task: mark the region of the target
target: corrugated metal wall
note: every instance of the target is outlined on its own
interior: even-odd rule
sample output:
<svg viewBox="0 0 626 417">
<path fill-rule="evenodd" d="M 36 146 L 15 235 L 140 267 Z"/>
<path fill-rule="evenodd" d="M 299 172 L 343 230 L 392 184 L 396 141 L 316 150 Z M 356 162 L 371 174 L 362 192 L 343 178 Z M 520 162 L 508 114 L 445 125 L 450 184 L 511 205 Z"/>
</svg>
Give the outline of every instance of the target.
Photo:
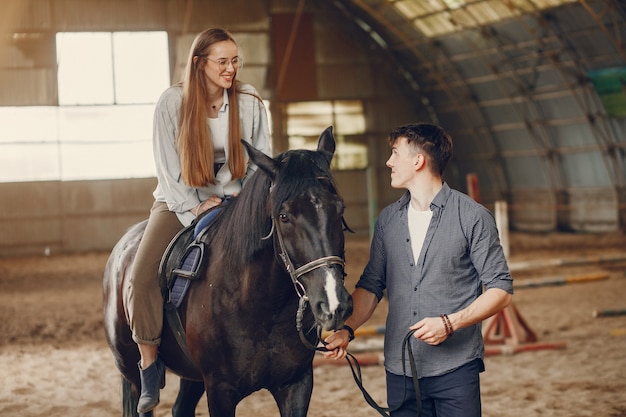
<svg viewBox="0 0 626 417">
<path fill-rule="evenodd" d="M 2 28 L 5 35 L 0 52 L 0 105 L 57 105 L 54 39 L 56 31 L 95 31 L 166 30 L 169 34 L 173 81 L 177 80 L 185 64 L 189 47 L 196 33 L 209 26 L 221 26 L 230 30 L 236 38 L 246 60 L 240 79 L 254 84 L 264 98 L 272 102 L 274 153 L 286 150 L 287 140 L 282 111 L 286 102 L 278 99 L 273 90 L 279 63 L 273 62 L 271 51 L 271 14 L 296 14 L 297 1 L 260 2 L 230 1 L 227 8 L 219 1 L 180 1 L 114 0 L 105 2 L 76 0 L 11 1 L 8 14 L 3 14 Z M 367 170 L 336 172 L 336 178 L 347 205 L 346 218 L 351 228 L 361 234 L 368 234 L 378 205 L 371 202 L 373 197 L 382 205 L 395 199 L 399 192 L 389 189 L 389 171 L 384 165 L 388 151 L 385 137 L 391 127 L 418 118 L 420 104 L 412 103 L 402 88 L 402 84 L 390 70 L 389 65 L 371 53 L 369 41 L 364 44 L 355 26 L 342 24 L 342 16 L 331 8 L 312 6 L 304 11 L 310 13 L 315 47 L 313 51 L 318 76 L 314 99 L 358 99 L 363 101 L 367 117 L 367 131 L 361 140 L 374 148 L 370 153 L 371 164 Z M 27 253 L 44 253 L 47 247 L 53 252 L 96 250 L 108 250 L 130 225 L 146 217 L 151 204 L 155 179 L 149 178 L 127 180 L 9 183 L 0 184 L 0 195 L 7 203 L 0 210 L 0 255 Z"/>
<path fill-rule="evenodd" d="M 386 137 L 390 129 L 410 121 L 438 121 L 453 134 L 455 155 L 445 179 L 464 192 L 467 174 L 478 174 L 482 203 L 492 210 L 495 200 L 505 199 L 509 203 L 511 229 L 526 231 L 570 230 L 600 232 L 626 228 L 626 138 L 626 120 L 606 117 L 594 88 L 584 76 L 587 70 L 614 65 L 625 65 L 624 57 L 616 54 L 598 22 L 579 5 L 554 10 L 552 21 L 539 14 L 506 21 L 487 29 L 460 32 L 434 40 L 408 36 L 409 32 L 398 18 L 386 20 L 391 8 L 372 0 L 365 14 L 351 11 L 352 1 L 308 2 L 302 12 L 310 17 L 316 88 L 311 99 L 362 100 L 366 116 L 366 131 L 360 140 L 370 148 L 368 170 L 336 173 L 347 202 L 347 219 L 351 227 L 366 234 L 377 212 L 402 193 L 389 188 L 388 152 Z M 215 0 L 4 0 L 0 17 L 0 106 L 57 105 L 55 38 L 56 31 L 128 31 L 165 30 L 169 34 L 172 81 L 178 80 L 194 35 L 209 26 L 223 26 L 235 35 L 246 59 L 242 79 L 253 84 L 272 105 L 274 152 L 285 151 L 288 142 L 284 111 L 287 101 L 274 93 L 282 62 L 275 62 L 271 46 L 289 40 L 273 38 L 272 15 L 298 17 L 298 0 L 251 1 L 232 0 L 227 3 Z M 60 251 L 108 249 L 130 224 L 146 216 L 155 179 L 133 180 L 0 184 L 0 255 L 42 250 L 47 246 Z M 624 27 L 604 15 L 604 26 L 616 31 Z M 382 27 L 386 24 L 396 30 L 386 34 Z M 385 33 L 386 45 L 375 37 Z"/>
</svg>

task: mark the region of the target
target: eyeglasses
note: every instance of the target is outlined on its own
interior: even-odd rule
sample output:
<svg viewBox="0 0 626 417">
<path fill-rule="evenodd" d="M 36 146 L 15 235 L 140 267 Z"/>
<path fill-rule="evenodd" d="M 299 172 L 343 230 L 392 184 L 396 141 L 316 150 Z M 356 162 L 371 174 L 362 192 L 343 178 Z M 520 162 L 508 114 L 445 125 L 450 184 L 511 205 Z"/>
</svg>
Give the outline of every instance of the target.
<svg viewBox="0 0 626 417">
<path fill-rule="evenodd" d="M 218 64 L 220 70 L 224 70 L 228 68 L 230 63 L 232 65 L 234 69 L 238 69 L 242 61 L 239 57 L 235 57 L 230 60 L 223 58 L 215 60 L 211 59 L 212 58 L 207 57 L 208 60 Z"/>
</svg>

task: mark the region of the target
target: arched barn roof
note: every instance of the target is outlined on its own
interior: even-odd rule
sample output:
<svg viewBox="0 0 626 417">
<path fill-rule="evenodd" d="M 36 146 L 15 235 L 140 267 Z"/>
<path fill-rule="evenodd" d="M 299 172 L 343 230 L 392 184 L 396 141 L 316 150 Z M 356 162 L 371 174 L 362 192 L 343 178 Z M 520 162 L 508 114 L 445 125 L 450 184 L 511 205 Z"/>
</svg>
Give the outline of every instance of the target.
<svg viewBox="0 0 626 417">
<path fill-rule="evenodd" d="M 457 182 L 464 181 L 467 174 L 475 174 L 480 182 L 480 193 L 485 200 L 507 199 L 513 207 L 512 217 L 520 227 L 539 230 L 552 224 L 579 230 L 603 230 L 624 222 L 626 195 L 626 5 L 623 1 L 519 0 L 338 0 L 333 3 L 348 18 L 355 21 L 394 61 L 406 84 L 427 109 L 433 120 L 440 123 L 451 133 L 455 143 L 454 170 Z M 590 223 L 584 212 L 594 211 L 595 220 Z"/>
</svg>

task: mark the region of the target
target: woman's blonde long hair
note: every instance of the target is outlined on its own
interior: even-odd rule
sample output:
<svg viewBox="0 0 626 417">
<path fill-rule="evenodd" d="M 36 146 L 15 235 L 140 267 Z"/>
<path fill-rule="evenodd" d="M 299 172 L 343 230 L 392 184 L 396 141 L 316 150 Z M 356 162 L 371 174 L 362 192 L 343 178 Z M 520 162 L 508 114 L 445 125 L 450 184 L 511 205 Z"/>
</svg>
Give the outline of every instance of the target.
<svg viewBox="0 0 626 417">
<path fill-rule="evenodd" d="M 227 31 L 217 28 L 212 28 L 201 32 L 195 39 L 192 45 L 186 66 L 183 83 L 183 95 L 179 119 L 179 130 L 177 143 L 181 165 L 182 180 L 188 185 L 194 187 L 204 187 L 215 183 L 214 160 L 214 153 L 210 130 L 207 125 L 208 109 L 207 97 L 208 93 L 207 78 L 204 72 L 208 57 L 209 48 L 217 42 L 230 41 L 236 44 L 235 40 Z M 239 107 L 237 97 L 239 83 L 235 75 L 232 86 L 227 90 L 229 102 L 229 128 L 228 147 L 229 151 L 228 166 L 233 178 L 243 178 L 246 171 L 244 156 L 244 149 L 240 141 Z"/>
</svg>

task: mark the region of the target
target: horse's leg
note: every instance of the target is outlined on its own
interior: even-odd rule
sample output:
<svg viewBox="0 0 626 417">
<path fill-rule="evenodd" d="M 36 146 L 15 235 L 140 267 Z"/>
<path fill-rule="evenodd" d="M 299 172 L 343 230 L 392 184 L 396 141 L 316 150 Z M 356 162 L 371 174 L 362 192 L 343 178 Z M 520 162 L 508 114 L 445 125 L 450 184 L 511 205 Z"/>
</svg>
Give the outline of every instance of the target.
<svg viewBox="0 0 626 417">
<path fill-rule="evenodd" d="M 195 410 L 198 403 L 205 391 L 204 383 L 202 382 L 188 380 L 181 378 L 180 381 L 179 391 L 175 402 L 172 409 L 172 417 L 195 417 Z"/>
<path fill-rule="evenodd" d="M 136 390 L 128 379 L 121 377 L 122 385 L 122 417 L 137 417 L 137 399 Z"/>
<path fill-rule="evenodd" d="M 241 401 L 242 397 L 235 389 L 224 383 L 214 386 L 211 384 L 205 382 L 206 388 L 209 416 L 214 417 L 235 417 L 235 411 L 237 404 Z"/>
<path fill-rule="evenodd" d="M 284 386 L 270 391 L 275 399 L 279 409 L 281 417 L 306 417 L 308 410 L 313 388 L 313 370 L 311 365 L 307 371 L 302 374 L 299 378 L 291 382 L 288 386 Z"/>
</svg>

